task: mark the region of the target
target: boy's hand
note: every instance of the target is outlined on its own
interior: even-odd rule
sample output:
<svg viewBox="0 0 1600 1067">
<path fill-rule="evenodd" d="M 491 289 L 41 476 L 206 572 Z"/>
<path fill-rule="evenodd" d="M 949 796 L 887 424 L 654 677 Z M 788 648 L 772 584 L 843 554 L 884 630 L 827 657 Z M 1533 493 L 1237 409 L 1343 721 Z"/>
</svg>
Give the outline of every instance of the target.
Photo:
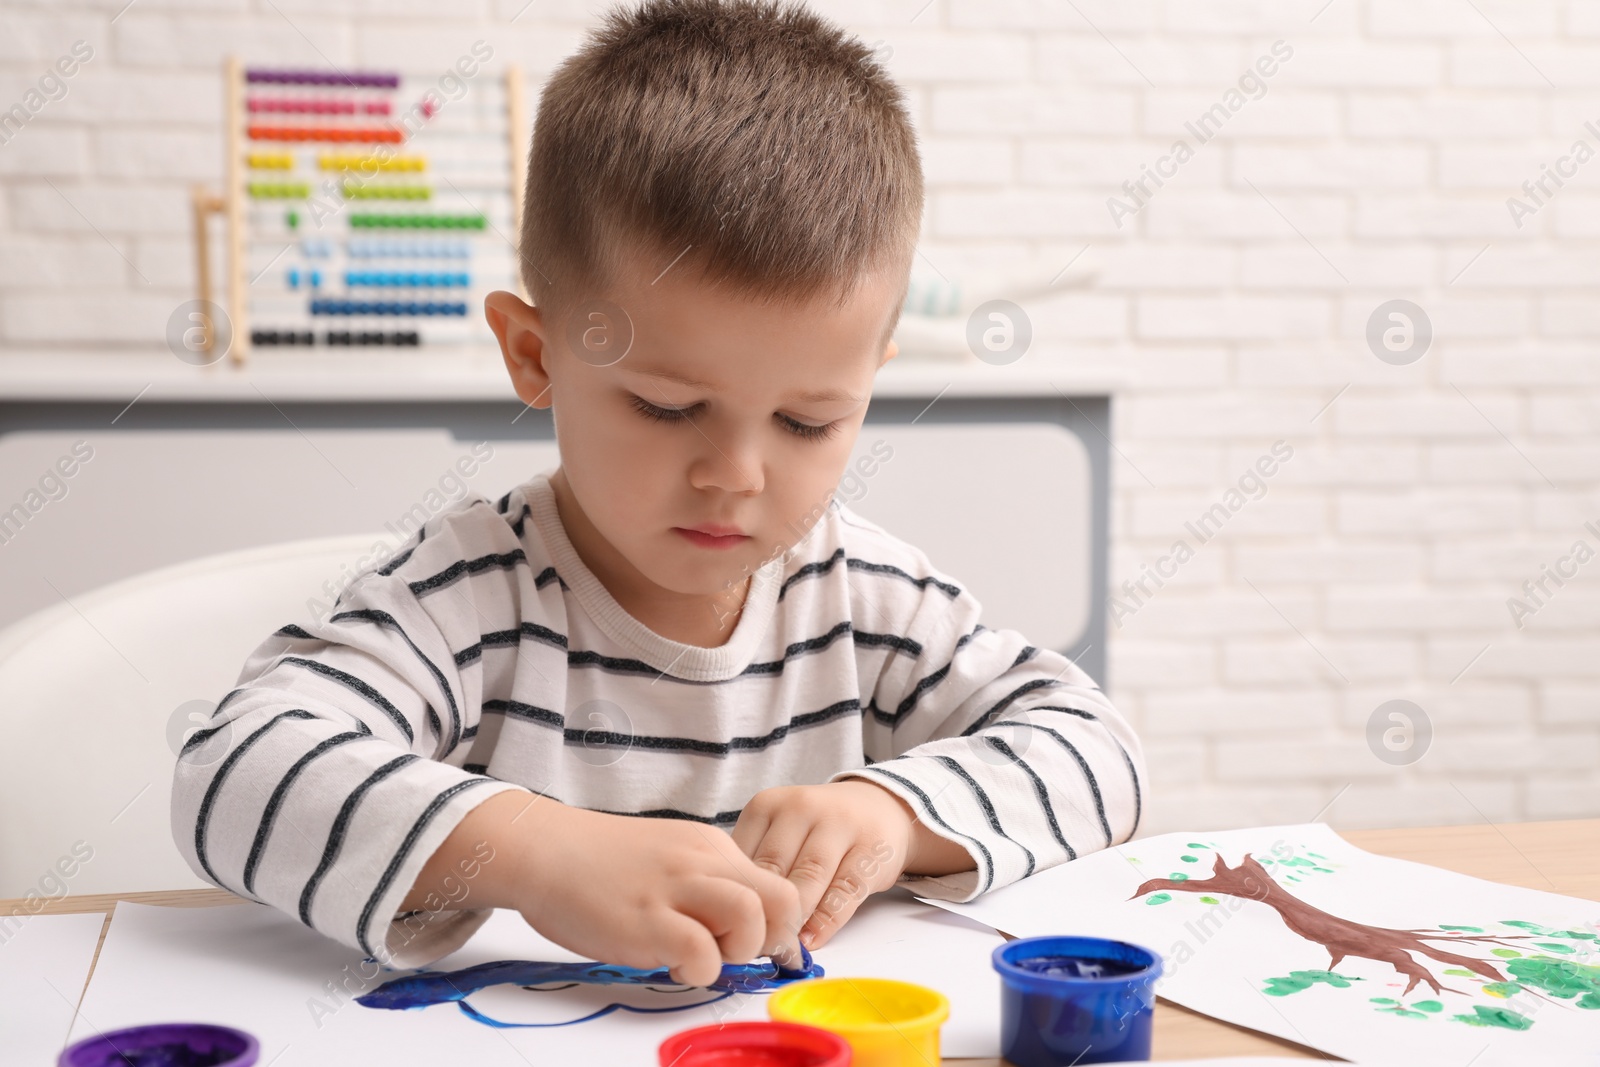
<svg viewBox="0 0 1600 1067">
<path fill-rule="evenodd" d="M 892 887 L 910 862 L 912 848 L 921 841 L 911 808 L 887 790 L 865 780 L 845 780 L 821 785 L 773 787 L 757 792 L 743 810 L 731 837 L 756 866 L 786 878 L 799 889 L 799 913 L 805 920 L 799 936 L 808 949 L 821 947 L 853 914 L 867 895 Z M 962 848 L 961 859 L 970 859 Z"/>
<path fill-rule="evenodd" d="M 798 967 L 795 932 L 800 920 L 799 897 L 795 885 L 749 860 L 723 831 L 682 821 L 612 815 L 559 805 L 547 820 L 530 817 L 513 841 L 524 850 L 511 903 L 538 932 L 570 950 L 596 960 L 643 968 L 668 967 L 675 982 L 705 986 L 719 978 L 722 962 L 747 962 L 763 955 L 778 954 L 779 962 Z"/>
</svg>

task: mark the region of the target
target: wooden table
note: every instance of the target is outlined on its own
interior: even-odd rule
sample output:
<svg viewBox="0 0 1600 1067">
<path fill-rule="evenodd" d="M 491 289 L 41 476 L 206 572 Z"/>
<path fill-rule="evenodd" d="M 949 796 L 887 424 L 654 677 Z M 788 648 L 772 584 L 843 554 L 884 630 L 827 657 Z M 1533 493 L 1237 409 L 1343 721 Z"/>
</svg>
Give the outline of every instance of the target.
<svg viewBox="0 0 1600 1067">
<path fill-rule="evenodd" d="M 1503 883 L 1600 901 L 1600 819 L 1553 822 L 1356 831 L 1340 831 L 1352 844 L 1378 854 L 1411 860 Z M 1268 1055 L 1315 1059 L 1335 1059 L 1299 1044 L 1263 1035 L 1212 1019 L 1159 998 L 1155 1013 L 1154 1059 Z M 220 889 L 74 896 L 49 903 L 40 913 L 104 912 L 108 921 L 101 929 L 101 944 L 115 900 L 171 906 L 208 906 L 239 902 L 240 898 Z M 999 1059 L 945 1061 L 965 1067 L 1003 1067 Z M 22 900 L 0 900 L 0 915 L 12 913 Z"/>
</svg>

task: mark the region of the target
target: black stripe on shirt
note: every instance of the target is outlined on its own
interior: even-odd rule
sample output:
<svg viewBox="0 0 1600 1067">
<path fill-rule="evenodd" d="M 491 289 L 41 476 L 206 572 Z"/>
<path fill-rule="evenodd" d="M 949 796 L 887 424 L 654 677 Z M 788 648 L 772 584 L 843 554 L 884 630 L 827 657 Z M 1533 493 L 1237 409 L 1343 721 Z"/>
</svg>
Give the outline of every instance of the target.
<svg viewBox="0 0 1600 1067">
<path fill-rule="evenodd" d="M 273 636 L 282 636 L 291 637 L 299 639 L 313 639 L 313 635 L 308 632 L 298 625 L 290 623 L 284 626 L 274 632 Z"/>
<path fill-rule="evenodd" d="M 222 885 L 221 879 L 217 877 L 206 856 L 206 834 L 213 806 L 222 785 L 234 766 L 255 743 L 281 721 L 288 719 L 312 719 L 317 717 L 303 709 L 293 709 L 278 714 L 248 735 L 228 754 L 211 778 L 200 805 L 195 823 L 194 844 L 197 859 L 208 878 L 218 885 Z M 216 729 L 233 725 L 231 721 Z"/>
<path fill-rule="evenodd" d="M 891 565 L 875 563 L 849 556 L 846 560 L 848 570 L 860 570 L 868 573 L 891 576 L 908 582 L 925 591 L 930 585 L 943 592 L 952 600 L 959 598 L 962 591 L 960 587 L 931 576 L 916 577 L 901 569 Z"/>
<path fill-rule="evenodd" d="M 607 656 L 590 650 L 573 650 L 568 652 L 567 661 L 569 669 L 576 668 L 595 668 L 605 673 L 629 675 L 661 675 L 671 678 L 658 668 L 638 659 Z"/>
<path fill-rule="evenodd" d="M 852 634 L 852 623 L 847 620 L 837 624 L 823 634 L 788 644 L 785 648 L 783 657 L 779 660 L 760 663 L 752 663 L 741 672 L 741 676 L 754 675 L 766 675 L 771 676 L 781 674 L 789 661 L 830 647 L 839 637 Z"/>
<path fill-rule="evenodd" d="M 368 925 L 380 899 L 392 883 L 395 876 L 424 830 L 449 800 L 467 788 L 493 781 L 484 777 L 476 777 L 454 783 L 435 796 L 416 819 L 380 877 L 361 912 L 357 924 L 358 944 L 370 956 L 376 956 L 367 936 Z"/>
<path fill-rule="evenodd" d="M 309 670 L 333 681 L 361 696 L 387 716 L 404 735 L 408 744 L 414 743 L 414 731 L 406 717 L 376 689 L 360 678 L 339 669 L 320 662 L 299 657 L 283 657 L 280 662 Z"/>
<path fill-rule="evenodd" d="M 898 635 L 873 633 L 857 629 L 852 631 L 856 646 L 877 647 L 886 647 L 896 652 L 903 653 L 914 658 L 920 656 L 923 646 L 913 639 Z"/>
<path fill-rule="evenodd" d="M 180 750 L 180 757 L 227 725 L 226 723 L 220 726 L 198 730 L 185 741 Z M 229 691 L 213 709 L 208 718 L 214 720 L 232 699 L 248 691 L 248 687 L 240 687 Z"/>
<path fill-rule="evenodd" d="M 523 537 L 525 526 L 525 522 L 531 515 L 532 510 L 530 505 L 524 504 L 520 512 L 515 520 L 508 520 L 511 530 L 519 540 Z"/>
<path fill-rule="evenodd" d="M 1000 837 L 1011 842 L 1021 848 L 1027 859 L 1027 868 L 1022 877 L 1029 877 L 1035 871 L 1035 856 L 1023 843 L 1012 838 L 1004 831 L 998 818 L 998 814 L 985 790 L 958 761 L 949 756 L 940 754 L 935 756 L 937 760 L 965 781 L 974 794 L 984 812 L 992 831 Z"/>
<path fill-rule="evenodd" d="M 355 740 L 373 736 L 365 723 L 361 723 L 361 729 L 335 735 L 320 742 L 295 762 L 278 782 L 263 811 L 243 873 L 243 885 L 247 893 L 254 895 L 254 883 L 257 866 L 274 825 L 276 817 L 289 788 L 308 764 L 329 750 Z"/>
<path fill-rule="evenodd" d="M 1044 732 L 1052 737 L 1075 759 L 1083 773 L 1093 795 L 1098 817 L 1104 833 L 1107 847 L 1111 846 L 1113 839 L 1107 816 L 1104 802 L 1098 782 L 1088 763 L 1081 753 L 1064 735 L 1049 727 L 1030 722 L 1015 720 L 996 725 L 1019 726 Z M 1137 789 L 1137 782 L 1135 777 L 1135 789 Z"/>
<path fill-rule="evenodd" d="M 319 864 L 305 884 L 299 899 L 298 914 L 303 924 L 311 928 L 310 911 L 312 901 L 322 879 L 335 860 L 341 848 L 346 830 L 356 808 L 370 789 L 411 763 L 419 761 L 421 757 L 413 753 L 407 753 L 391 760 L 376 769 L 346 797 L 333 823 Z"/>
<path fill-rule="evenodd" d="M 860 713 L 859 699 L 849 698 L 815 711 L 799 714 L 763 735 L 735 737 L 723 742 L 680 737 L 633 734 L 594 729 L 568 728 L 560 713 L 514 701 L 498 700 L 484 702 L 484 714 L 498 713 L 562 730 L 564 743 L 580 745 L 588 748 L 627 751 L 633 748 L 663 753 L 683 753 L 724 757 L 736 751 L 761 751 L 785 739 L 791 733 Z"/>
<path fill-rule="evenodd" d="M 626 751 L 636 747 L 645 750 L 660 752 L 685 753 L 725 757 L 735 751 L 760 751 L 784 740 L 793 732 L 859 713 L 859 701 L 853 698 L 838 702 L 820 710 L 793 716 L 789 723 L 782 724 L 763 735 L 734 737 L 723 743 L 690 738 L 624 734 L 605 731 L 564 729 L 564 742 L 594 748 L 619 748 Z"/>
<path fill-rule="evenodd" d="M 838 561 L 846 556 L 845 549 L 841 547 L 835 551 L 827 560 L 810 562 L 797 569 L 795 573 L 786 578 L 781 585 L 776 600 L 781 603 L 791 586 L 809 577 L 819 574 L 828 573 Z"/>
<path fill-rule="evenodd" d="M 425 524 L 417 530 L 414 536 L 416 540 L 395 558 L 377 570 L 378 575 L 387 576 L 392 574 L 409 559 L 426 538 L 426 526 Z"/>
<path fill-rule="evenodd" d="M 720 811 L 711 816 L 705 816 L 673 808 L 662 808 L 639 811 L 625 811 L 597 808 L 584 808 L 598 813 L 638 818 L 661 818 L 695 822 L 707 825 L 720 826 L 735 826 L 743 810 Z M 475 773 L 486 773 L 486 765 L 474 764 L 466 764 L 463 769 Z M 538 795 L 554 800 L 558 803 L 565 803 L 547 791 L 540 791 Z"/>
<path fill-rule="evenodd" d="M 986 629 L 980 624 L 959 639 L 952 652 L 950 661 L 938 670 L 918 681 L 911 691 L 901 702 L 893 713 L 882 714 L 878 717 L 878 721 L 894 728 L 912 712 L 924 693 L 942 681 L 953 667 L 956 658 L 972 639 Z"/>
<path fill-rule="evenodd" d="M 875 563 L 854 557 L 847 557 L 845 548 L 837 548 L 827 559 L 805 564 L 784 580 L 780 587 L 777 599 L 781 602 L 791 587 L 801 581 L 819 575 L 830 573 L 839 561 L 844 561 L 847 569 L 897 578 L 924 590 L 931 585 L 946 593 L 952 599 L 958 598 L 962 591 L 959 587 L 931 576 L 917 577 L 893 565 Z"/>
<path fill-rule="evenodd" d="M 644 818 L 655 818 L 688 821 L 716 826 L 735 825 L 743 811 L 739 810 L 718 812 L 714 815 L 709 817 L 670 808 L 661 808 L 635 812 L 624 812 L 605 809 L 591 809 L 607 814 Z"/>
<path fill-rule="evenodd" d="M 1136 834 L 1139 825 L 1141 814 L 1141 789 L 1139 776 L 1131 757 L 1121 743 L 1117 742 L 1120 751 L 1128 768 L 1133 785 L 1135 805 L 1135 810 L 1133 826 L 1129 834 L 1130 839 Z"/>
<path fill-rule="evenodd" d="M 442 724 L 432 704 L 425 704 L 426 715 L 432 735 L 442 741 L 443 737 L 443 729 Z M 451 746 L 452 752 L 459 740 Z"/>
<path fill-rule="evenodd" d="M 962 731 L 961 736 L 969 736 L 984 728 L 1003 711 L 1021 697 L 1031 692 L 1060 684 L 1054 679 L 1034 679 L 1016 688 L 987 710 L 979 719 Z"/>
<path fill-rule="evenodd" d="M 1041 705 L 1029 708 L 1028 711 L 1057 711 L 1067 713 L 1091 721 L 1098 721 L 1098 717 L 1087 710 L 1064 706 Z"/>
<path fill-rule="evenodd" d="M 505 553 L 491 554 L 468 560 L 459 560 L 442 570 L 426 578 L 407 583 L 414 596 L 419 598 L 447 587 L 463 577 L 495 570 L 510 570 L 520 565 L 525 567 L 528 561 L 523 550 L 519 548 Z"/>
<path fill-rule="evenodd" d="M 973 843 L 982 854 L 985 868 L 979 895 L 987 891 L 993 883 L 994 867 L 992 855 L 980 840 L 961 833 L 949 825 L 935 810 L 931 798 L 918 786 L 907 778 L 884 769 L 881 764 L 871 768 L 870 774 L 883 776 L 900 784 L 915 795 L 922 803 L 928 818 L 937 825 Z"/>
<path fill-rule="evenodd" d="M 1076 852 L 1063 836 L 1048 796 L 1047 787 L 1034 770 L 1024 761 L 1002 739 L 988 734 L 984 739 L 988 744 L 1020 768 L 1029 778 L 1033 785 L 1036 797 L 1046 817 L 1053 836 L 1066 852 L 1069 860 L 1075 860 L 1077 856 Z"/>
<path fill-rule="evenodd" d="M 518 629 L 498 631 L 481 635 L 478 641 L 453 654 L 458 667 L 480 660 L 484 648 L 518 647 L 525 636 L 564 651 L 569 647 L 567 637 L 548 627 L 530 622 L 523 622 Z"/>
<path fill-rule="evenodd" d="M 462 726 L 460 714 L 447 678 L 410 638 L 396 620 L 389 613 L 374 609 L 363 609 L 344 612 L 332 616 L 329 621 L 336 622 L 352 619 L 370 622 L 391 629 L 401 637 L 420 661 L 433 676 L 445 698 L 451 715 L 452 727 L 447 751 L 453 751 L 459 743 Z M 428 710 L 431 722 L 437 725 L 438 721 L 430 703 Z M 442 727 L 438 730 L 442 736 Z"/>
<path fill-rule="evenodd" d="M 481 707 L 483 713 L 499 713 L 524 720 L 562 728 L 566 722 L 559 712 L 517 701 L 496 699 L 484 702 Z"/>
</svg>

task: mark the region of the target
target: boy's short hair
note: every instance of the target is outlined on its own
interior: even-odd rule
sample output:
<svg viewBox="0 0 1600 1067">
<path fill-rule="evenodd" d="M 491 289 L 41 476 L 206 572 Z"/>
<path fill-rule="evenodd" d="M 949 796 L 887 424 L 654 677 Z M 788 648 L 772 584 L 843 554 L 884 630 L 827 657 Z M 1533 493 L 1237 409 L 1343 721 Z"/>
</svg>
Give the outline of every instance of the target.
<svg viewBox="0 0 1600 1067">
<path fill-rule="evenodd" d="M 924 191 L 916 138 L 899 89 L 860 40 L 805 9 L 766 0 L 648 0 L 635 8 L 614 10 L 587 43 L 556 70 L 543 90 L 529 155 L 521 237 L 521 272 L 528 291 L 542 308 L 568 310 L 607 283 L 624 248 L 642 248 L 676 269 L 699 268 L 705 283 L 744 296 L 795 304 L 829 296 L 843 303 L 864 271 L 903 271 L 907 276 L 920 224 Z"/>
</svg>

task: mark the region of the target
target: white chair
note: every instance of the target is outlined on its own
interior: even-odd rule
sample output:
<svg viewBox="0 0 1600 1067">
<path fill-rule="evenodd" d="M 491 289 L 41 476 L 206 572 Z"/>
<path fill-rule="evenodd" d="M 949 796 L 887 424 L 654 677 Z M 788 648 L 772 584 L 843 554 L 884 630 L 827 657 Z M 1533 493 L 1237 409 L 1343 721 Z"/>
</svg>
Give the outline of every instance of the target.
<svg viewBox="0 0 1600 1067">
<path fill-rule="evenodd" d="M 0 632 L 0 716 L 5 744 L 0 747 L 0 897 L 142 891 L 205 886 L 181 858 L 172 840 L 169 806 L 175 754 L 191 713 L 204 715 L 230 689 L 248 653 L 282 624 L 308 619 L 307 602 L 312 596 L 331 603 L 322 585 L 340 581 L 386 535 L 370 534 L 297 541 L 216 555 L 134 576 L 37 612 Z"/>
</svg>

